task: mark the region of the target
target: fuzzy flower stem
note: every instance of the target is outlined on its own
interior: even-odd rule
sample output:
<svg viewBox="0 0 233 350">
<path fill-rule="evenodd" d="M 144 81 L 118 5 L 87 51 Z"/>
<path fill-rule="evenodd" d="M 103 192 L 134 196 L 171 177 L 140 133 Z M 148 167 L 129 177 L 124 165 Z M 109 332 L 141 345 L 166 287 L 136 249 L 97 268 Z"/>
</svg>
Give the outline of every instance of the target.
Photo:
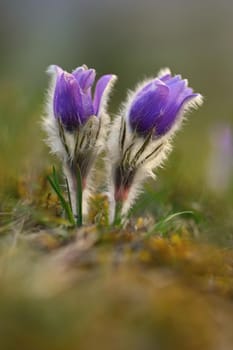
<svg viewBox="0 0 233 350">
<path fill-rule="evenodd" d="M 124 219 L 122 215 L 122 210 L 124 206 L 124 203 L 127 201 L 130 190 L 131 187 L 133 182 L 136 171 L 136 169 L 132 167 L 127 164 L 125 165 L 122 161 L 116 168 L 115 173 L 114 194 L 115 205 L 114 212 L 114 224 L 119 225 L 123 223 Z"/>
<path fill-rule="evenodd" d="M 69 204 L 72 209 L 73 213 L 76 218 L 76 222 L 77 226 L 78 227 L 82 226 L 82 199 L 83 183 L 84 185 L 86 180 L 82 179 L 81 171 L 79 165 L 80 164 L 75 165 L 75 161 L 77 161 L 74 157 L 73 161 L 69 150 L 67 143 L 63 126 L 60 119 L 58 119 L 59 135 L 62 143 L 66 152 L 67 159 L 66 163 L 66 167 L 70 173 L 71 175 L 71 179 L 72 183 L 71 188 L 76 191 L 75 192 L 76 204 L 72 203 L 71 195 L 70 192 L 71 192 L 69 184 L 67 177 L 65 177 L 67 192 Z M 76 142 L 75 147 L 74 154 L 76 154 L 78 145 L 79 132 L 77 132 Z"/>
<path fill-rule="evenodd" d="M 71 209 L 72 207 L 71 197 L 70 190 L 67 178 L 65 178 L 67 192 L 69 204 L 70 206 Z"/>
<path fill-rule="evenodd" d="M 58 119 L 58 123 L 59 133 L 60 138 L 66 152 L 66 154 L 68 158 L 69 160 L 70 158 L 70 154 L 68 146 L 66 142 L 65 133 L 60 119 Z"/>
<path fill-rule="evenodd" d="M 81 172 L 79 167 L 77 167 L 77 190 L 76 194 L 77 198 L 77 216 L 76 220 L 77 224 L 77 227 L 81 227 L 82 225 L 82 181 Z"/>
<path fill-rule="evenodd" d="M 122 216 L 121 214 L 123 203 L 122 201 L 117 201 L 116 203 L 114 217 L 113 225 L 116 226 L 121 226 L 122 222 Z"/>
</svg>

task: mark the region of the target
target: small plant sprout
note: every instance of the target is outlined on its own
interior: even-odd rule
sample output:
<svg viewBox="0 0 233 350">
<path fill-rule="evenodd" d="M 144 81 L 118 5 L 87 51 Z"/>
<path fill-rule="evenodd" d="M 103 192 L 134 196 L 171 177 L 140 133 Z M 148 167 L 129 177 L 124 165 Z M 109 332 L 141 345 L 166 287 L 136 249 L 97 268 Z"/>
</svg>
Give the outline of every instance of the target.
<svg viewBox="0 0 233 350">
<path fill-rule="evenodd" d="M 194 92 L 188 85 L 188 81 L 179 75 L 172 76 L 170 70 L 166 69 L 158 73 L 158 77 L 148 80 L 138 85 L 135 91 L 129 93 L 128 97 L 119 114 L 114 121 L 109 136 L 107 162 L 109 177 L 110 209 L 110 222 L 123 223 L 130 208 L 138 194 L 144 181 L 149 177 L 155 178 L 154 171 L 157 167 L 162 165 L 168 154 L 171 150 L 171 141 L 175 133 L 180 127 L 184 118 L 185 113 L 191 108 L 200 106 L 203 100 L 202 96 Z"/>
<path fill-rule="evenodd" d="M 93 95 L 92 92 L 96 74 L 95 69 L 89 69 L 84 65 L 75 69 L 71 74 L 63 70 L 58 66 L 53 65 L 48 68 L 48 72 L 51 76 L 51 84 L 48 94 L 46 108 L 46 114 L 43 120 L 43 126 L 47 134 L 47 142 L 51 150 L 61 161 L 65 178 L 65 182 L 67 193 L 64 197 L 62 192 L 55 169 L 53 169 L 53 173 L 49 180 L 51 185 L 57 194 L 68 219 L 73 226 L 76 222 L 77 227 L 82 225 L 82 215 L 86 213 L 89 194 L 91 187 L 92 170 L 97 156 L 104 147 L 110 120 L 106 110 L 109 94 L 116 79 L 116 75 L 104 75 L 97 81 Z"/>
</svg>

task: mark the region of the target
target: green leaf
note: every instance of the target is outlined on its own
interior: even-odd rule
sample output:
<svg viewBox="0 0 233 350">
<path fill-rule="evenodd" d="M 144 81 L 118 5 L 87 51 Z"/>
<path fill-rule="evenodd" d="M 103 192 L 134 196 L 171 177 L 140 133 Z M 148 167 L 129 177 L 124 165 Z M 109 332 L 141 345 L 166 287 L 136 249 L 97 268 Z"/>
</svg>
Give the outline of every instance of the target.
<svg viewBox="0 0 233 350">
<path fill-rule="evenodd" d="M 59 180 L 58 179 L 56 170 L 54 166 L 53 166 L 52 170 L 54 171 L 52 173 L 53 179 L 58 189 L 59 187 Z"/>
<path fill-rule="evenodd" d="M 47 178 L 51 186 L 57 195 L 63 208 L 70 223 L 74 226 L 75 224 L 75 222 L 71 207 L 69 203 L 67 203 L 67 202 L 62 194 L 62 193 L 58 180 L 55 168 L 53 166 L 53 173 L 52 177 L 48 176 Z"/>
</svg>

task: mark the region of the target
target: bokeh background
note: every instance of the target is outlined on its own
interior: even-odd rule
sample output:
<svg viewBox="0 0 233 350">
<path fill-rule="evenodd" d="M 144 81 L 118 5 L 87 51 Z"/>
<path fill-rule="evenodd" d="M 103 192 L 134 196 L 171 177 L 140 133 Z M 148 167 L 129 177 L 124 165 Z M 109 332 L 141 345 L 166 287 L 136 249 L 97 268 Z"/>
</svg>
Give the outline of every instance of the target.
<svg viewBox="0 0 233 350">
<path fill-rule="evenodd" d="M 228 237 L 228 242 L 232 242 L 233 231 L 232 216 L 233 179 L 233 2 L 229 0 L 156 0 L 135 1 L 131 0 L 100 0 L 96 1 L 64 0 L 0 0 L 0 192 L 9 197 L 14 192 L 18 179 L 24 177 L 33 180 L 33 175 L 41 172 L 52 164 L 47 149 L 43 142 L 43 135 L 40 124 L 45 94 L 48 84 L 48 78 L 45 72 L 48 65 L 57 64 L 69 71 L 84 63 L 96 69 L 98 74 L 115 73 L 120 77 L 112 97 L 110 109 L 112 115 L 117 112 L 119 105 L 126 95 L 128 88 L 133 88 L 140 79 L 155 75 L 160 68 L 170 67 L 173 73 L 181 73 L 183 77 L 188 78 L 191 86 L 206 97 L 202 108 L 191 115 L 182 131 L 177 135 L 174 151 L 166 165 L 165 169 L 159 170 L 159 180 L 147 187 L 147 201 L 143 201 L 153 212 L 158 213 L 158 208 L 163 208 L 162 202 L 169 206 L 172 202 L 172 208 L 182 210 L 192 209 L 203 213 L 208 222 L 208 227 L 203 226 L 203 232 L 208 232 L 208 237 Z"/>
<path fill-rule="evenodd" d="M 233 296 L 233 97 L 233 0 L 4 0 L 0 0 L 0 313 L 0 349 L 5 350 L 26 349 L 41 350 L 111 349 L 160 350 L 232 350 Z M 127 93 L 139 80 L 155 75 L 162 67 L 170 67 L 173 72 L 189 79 L 190 86 L 205 97 L 204 105 L 189 116 L 183 128 L 176 137 L 173 151 L 164 168 L 157 171 L 158 179 L 145 185 L 145 191 L 134 207 L 133 225 L 123 231 L 104 226 L 103 232 L 90 224 L 77 231 L 66 229 L 54 203 L 49 208 L 44 200 L 50 190 L 46 181 L 46 176 L 55 162 L 43 140 L 45 136 L 41 129 L 41 119 L 48 81 L 46 70 L 49 64 L 57 64 L 69 71 L 84 63 L 96 69 L 98 74 L 115 73 L 119 78 L 111 100 L 110 111 L 113 118 Z M 169 215 L 183 211 L 192 211 L 194 215 L 181 215 L 167 223 Z M 95 209 L 98 215 L 103 206 L 101 201 Z M 147 232 L 156 233 L 148 240 Z"/>
</svg>

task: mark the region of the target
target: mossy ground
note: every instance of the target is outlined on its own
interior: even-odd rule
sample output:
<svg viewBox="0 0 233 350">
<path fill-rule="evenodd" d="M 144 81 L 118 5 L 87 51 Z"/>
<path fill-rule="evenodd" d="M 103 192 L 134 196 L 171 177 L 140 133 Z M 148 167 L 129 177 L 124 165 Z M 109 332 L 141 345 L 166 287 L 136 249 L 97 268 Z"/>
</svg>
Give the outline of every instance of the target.
<svg viewBox="0 0 233 350">
<path fill-rule="evenodd" d="M 183 349 L 191 350 L 208 349 L 232 349 L 233 343 L 232 327 L 233 315 L 233 250 L 229 244 L 220 246 L 200 237 L 203 224 L 199 215 L 178 217 L 163 226 L 156 224 L 156 215 L 146 214 L 142 209 L 142 203 L 149 202 L 154 195 L 148 188 L 147 193 L 138 205 L 127 227 L 119 228 L 109 226 L 107 220 L 107 203 L 104 197 L 98 195 L 92 200 L 89 223 L 80 229 L 71 229 L 65 220 L 61 218 L 61 210 L 56 197 L 51 193 L 44 176 L 37 179 L 36 186 L 28 185 L 31 181 L 19 181 L 17 189 L 17 204 L 8 200 L 2 202 L 1 214 L 0 263 L 0 349 L 48 349 L 52 350 L 89 349 Z M 160 214 L 166 212 L 164 205 L 158 202 Z M 140 208 L 143 215 L 139 215 Z"/>
</svg>

